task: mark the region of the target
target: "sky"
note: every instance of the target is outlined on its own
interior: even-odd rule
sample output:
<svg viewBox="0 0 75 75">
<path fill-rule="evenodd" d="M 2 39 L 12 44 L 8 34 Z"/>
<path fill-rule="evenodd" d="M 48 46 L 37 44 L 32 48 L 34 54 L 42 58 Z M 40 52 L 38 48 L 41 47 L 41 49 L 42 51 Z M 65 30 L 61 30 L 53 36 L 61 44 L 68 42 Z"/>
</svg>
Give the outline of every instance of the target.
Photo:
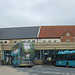
<svg viewBox="0 0 75 75">
<path fill-rule="evenodd" d="M 61 25 L 75 25 L 75 0 L 0 0 L 0 28 L 13 27 L 19 27 L 34 26 L 42 26 L 46 25 L 44 26 L 48 25 L 46 26 Z"/>
</svg>

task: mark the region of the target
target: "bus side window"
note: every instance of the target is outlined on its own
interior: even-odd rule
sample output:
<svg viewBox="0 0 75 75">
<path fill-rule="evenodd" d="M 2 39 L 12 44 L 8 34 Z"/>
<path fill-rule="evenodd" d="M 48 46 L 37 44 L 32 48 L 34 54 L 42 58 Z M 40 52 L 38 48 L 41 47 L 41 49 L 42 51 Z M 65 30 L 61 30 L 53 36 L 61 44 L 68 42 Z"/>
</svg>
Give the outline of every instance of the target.
<svg viewBox="0 0 75 75">
<path fill-rule="evenodd" d="M 19 57 L 17 54 L 17 61 Z"/>
<path fill-rule="evenodd" d="M 15 60 L 15 56 L 13 56 L 12 59 Z"/>
<path fill-rule="evenodd" d="M 75 54 L 72 54 L 71 58 L 73 59 L 71 60 L 75 60 Z"/>
<path fill-rule="evenodd" d="M 71 55 L 67 54 L 66 56 L 66 60 L 71 60 Z"/>
</svg>

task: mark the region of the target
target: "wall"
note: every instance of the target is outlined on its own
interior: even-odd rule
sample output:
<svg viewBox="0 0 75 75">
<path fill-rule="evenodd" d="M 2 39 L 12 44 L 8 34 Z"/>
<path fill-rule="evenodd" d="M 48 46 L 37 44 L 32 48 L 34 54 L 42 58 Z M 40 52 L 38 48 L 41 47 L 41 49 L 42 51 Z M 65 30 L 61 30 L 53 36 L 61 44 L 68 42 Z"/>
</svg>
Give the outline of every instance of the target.
<svg viewBox="0 0 75 75">
<path fill-rule="evenodd" d="M 11 39 L 13 40 L 0 40 L 0 42 L 6 43 L 4 42 L 7 41 L 7 43 L 15 43 L 16 42 L 17 43 L 21 41 L 29 41 L 30 40 L 32 42 L 34 40 L 36 43 L 37 41 L 37 39 Z"/>
<path fill-rule="evenodd" d="M 61 42 L 61 39 L 60 38 L 48 39 L 50 38 L 46 39 L 38 39 L 38 42 L 45 42 L 43 41 L 48 42 L 52 42 L 56 41 L 57 42 Z"/>
<path fill-rule="evenodd" d="M 74 42 L 74 38 L 72 37 L 74 37 L 70 32 L 66 32 L 62 37 L 61 41 L 63 42 L 67 42 L 68 39 L 69 41 L 70 42 Z M 67 33 L 69 33 L 69 36 L 67 36 Z"/>
<path fill-rule="evenodd" d="M 45 43 L 41 42 L 37 42 L 39 43 L 34 43 L 35 47 L 35 50 L 53 50 L 62 49 L 60 50 L 65 49 L 71 49 L 75 50 L 75 42 L 54 42 L 48 43 L 50 42 L 43 42 Z"/>
<path fill-rule="evenodd" d="M 0 44 L 1 42 L 5 43 L 7 41 L 8 44 L 9 42 L 9 40 L 0 40 Z"/>
</svg>

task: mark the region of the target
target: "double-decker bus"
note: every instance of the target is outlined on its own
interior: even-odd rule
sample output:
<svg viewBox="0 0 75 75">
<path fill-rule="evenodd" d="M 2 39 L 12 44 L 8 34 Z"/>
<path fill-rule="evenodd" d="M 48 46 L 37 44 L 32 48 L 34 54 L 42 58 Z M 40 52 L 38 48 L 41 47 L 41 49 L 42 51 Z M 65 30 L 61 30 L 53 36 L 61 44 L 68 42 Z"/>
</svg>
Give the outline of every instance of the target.
<svg viewBox="0 0 75 75">
<path fill-rule="evenodd" d="M 11 53 L 12 59 L 12 65 L 15 66 L 25 66 L 32 67 L 34 64 L 34 53 L 35 55 L 34 50 L 34 46 L 33 42 L 28 42 L 22 41 L 18 43 L 12 47 L 12 55 Z"/>
<path fill-rule="evenodd" d="M 56 58 L 56 66 L 67 66 L 67 67 L 71 66 L 75 66 L 75 50 L 73 51 L 66 51 L 62 52 L 64 51 L 58 52 L 58 54 Z"/>
</svg>

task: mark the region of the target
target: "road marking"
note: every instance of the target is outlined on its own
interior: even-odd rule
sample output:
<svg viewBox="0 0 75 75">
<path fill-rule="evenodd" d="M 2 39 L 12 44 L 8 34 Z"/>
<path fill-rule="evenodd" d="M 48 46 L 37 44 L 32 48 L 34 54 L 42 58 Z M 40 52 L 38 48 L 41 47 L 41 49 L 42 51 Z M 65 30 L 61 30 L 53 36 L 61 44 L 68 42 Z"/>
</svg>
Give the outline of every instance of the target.
<svg viewBox="0 0 75 75">
<path fill-rule="evenodd" d="M 64 74 L 60 72 L 55 72 L 43 71 L 43 73 L 54 74 L 58 74 L 56 75 L 60 74 Z"/>
</svg>

